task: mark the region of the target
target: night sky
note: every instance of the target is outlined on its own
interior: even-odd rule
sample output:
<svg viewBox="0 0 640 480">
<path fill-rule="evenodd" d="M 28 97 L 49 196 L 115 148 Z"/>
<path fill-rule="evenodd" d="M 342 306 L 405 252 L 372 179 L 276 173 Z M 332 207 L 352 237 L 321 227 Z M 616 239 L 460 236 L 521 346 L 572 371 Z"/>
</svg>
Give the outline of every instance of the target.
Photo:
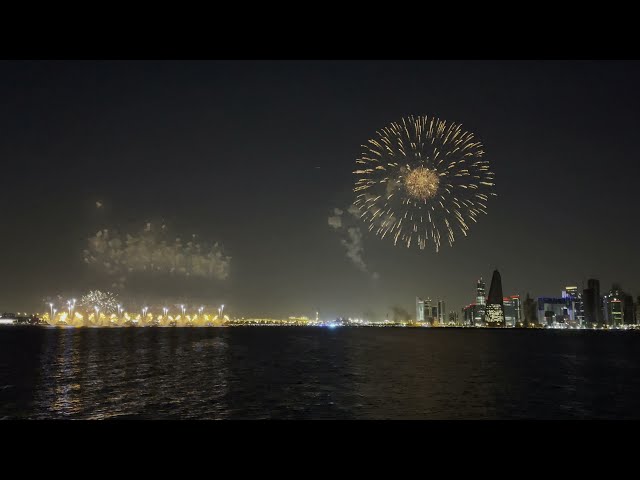
<svg viewBox="0 0 640 480">
<path fill-rule="evenodd" d="M 448 309 L 458 309 L 474 300 L 475 280 L 482 275 L 488 281 L 494 268 L 500 269 L 505 295 L 558 296 L 565 285 L 586 286 L 586 278 L 598 278 L 604 291 L 615 281 L 635 297 L 640 293 L 638 242 L 638 133 L 640 125 L 640 61 L 138 61 L 112 62 L 0 61 L 0 156 L 2 163 L 0 262 L 0 311 L 41 311 L 44 296 L 81 294 L 90 288 L 110 289 L 112 279 L 82 262 L 88 238 L 103 228 L 125 232 L 139 231 L 147 222 L 166 224 L 173 237 L 195 235 L 209 243 L 219 242 L 231 260 L 228 279 L 186 279 L 173 275 L 154 274 L 131 279 L 120 295 L 148 301 L 172 297 L 195 302 L 226 303 L 231 314 L 272 316 L 313 315 L 318 309 L 322 318 L 366 315 L 379 320 L 397 304 L 413 313 L 416 295 L 445 298 Z M 367 272 L 360 271 L 347 257 L 338 233 L 327 224 L 334 208 L 346 209 L 353 199 L 353 169 L 362 144 L 384 126 L 409 114 L 434 116 L 460 123 L 481 138 L 496 178 L 496 198 L 490 200 L 487 214 L 450 248 L 446 243 L 440 252 L 401 247 L 366 232 L 363 241 Z"/>
</svg>

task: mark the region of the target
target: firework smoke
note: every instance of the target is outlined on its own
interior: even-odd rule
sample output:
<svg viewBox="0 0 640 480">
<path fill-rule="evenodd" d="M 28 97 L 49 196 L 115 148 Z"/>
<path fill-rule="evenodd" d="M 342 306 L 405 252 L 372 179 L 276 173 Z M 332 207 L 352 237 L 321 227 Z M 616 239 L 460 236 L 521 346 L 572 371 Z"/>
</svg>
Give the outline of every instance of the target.
<svg viewBox="0 0 640 480">
<path fill-rule="evenodd" d="M 164 240 L 166 227 L 155 229 L 149 222 L 141 233 L 120 235 L 106 229 L 98 231 L 94 236 L 88 239 L 88 248 L 84 250 L 84 262 L 118 279 L 114 284 L 122 288 L 128 275 L 135 273 L 169 274 L 190 277 L 212 278 L 223 280 L 229 275 L 231 257 L 225 255 L 218 244 L 208 245 L 197 242 L 195 234 L 187 243 L 178 238 L 172 242 Z"/>
<path fill-rule="evenodd" d="M 328 225 L 340 233 L 341 237 L 340 243 L 345 247 L 347 256 L 356 267 L 362 272 L 369 273 L 369 270 L 365 262 L 364 257 L 363 235 L 361 229 L 356 226 L 347 226 L 348 219 L 344 217 L 344 211 L 335 207 L 333 211 L 333 215 L 328 217 Z M 354 216 L 360 212 L 352 204 L 347 211 L 350 215 Z M 372 275 L 373 279 L 378 279 L 379 275 L 375 271 Z"/>
<path fill-rule="evenodd" d="M 394 322 L 406 322 L 410 320 L 411 320 L 411 314 L 404 308 L 400 306 L 396 305 L 391 307 L 392 313 L 393 313 L 393 317 L 392 317 Z"/>
</svg>

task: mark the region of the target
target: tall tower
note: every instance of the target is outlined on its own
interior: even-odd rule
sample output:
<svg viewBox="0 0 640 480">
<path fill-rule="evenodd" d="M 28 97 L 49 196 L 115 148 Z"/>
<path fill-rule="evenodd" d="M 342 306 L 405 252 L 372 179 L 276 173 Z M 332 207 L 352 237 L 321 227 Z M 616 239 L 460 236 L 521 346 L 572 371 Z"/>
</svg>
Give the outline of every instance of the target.
<svg viewBox="0 0 640 480">
<path fill-rule="evenodd" d="M 512 295 L 510 298 L 512 302 L 514 310 L 515 317 L 515 321 L 516 325 L 520 324 L 522 321 L 522 307 L 520 297 L 519 295 Z"/>
<path fill-rule="evenodd" d="M 633 297 L 627 293 L 624 298 L 623 308 L 624 312 L 624 323 L 628 325 L 635 323 L 634 318 L 634 308 Z"/>
<path fill-rule="evenodd" d="M 425 321 L 432 324 L 437 318 L 437 306 L 432 304 L 431 298 L 427 297 L 424 301 Z"/>
<path fill-rule="evenodd" d="M 535 325 L 537 322 L 537 312 L 536 303 L 530 296 L 528 292 L 524 302 L 524 325 L 528 328 Z"/>
<path fill-rule="evenodd" d="M 608 295 L 605 296 L 605 323 L 611 326 L 619 326 L 624 324 L 624 301 L 625 295 L 622 291 L 619 285 L 614 284 Z"/>
<path fill-rule="evenodd" d="M 476 296 L 476 304 L 479 305 L 485 305 L 486 291 L 486 285 L 482 277 L 477 281 Z"/>
<path fill-rule="evenodd" d="M 513 296 L 505 297 L 503 300 L 503 304 L 505 315 L 505 327 L 516 327 L 521 320 L 520 317 L 520 300 L 518 294 Z"/>
<path fill-rule="evenodd" d="M 571 306 L 570 312 L 573 318 L 571 318 L 572 321 L 581 326 L 584 322 L 584 315 L 583 292 L 578 292 L 578 288 L 575 286 L 567 286 L 563 292 L 562 297 L 567 299 Z"/>
<path fill-rule="evenodd" d="M 438 300 L 437 303 L 437 313 L 438 321 L 440 325 L 444 324 L 446 321 L 445 303 L 444 300 Z"/>
<path fill-rule="evenodd" d="M 485 320 L 486 296 L 486 285 L 482 277 L 477 281 L 476 290 L 476 303 L 475 310 L 476 310 L 474 315 L 476 324 L 482 324 Z"/>
<path fill-rule="evenodd" d="M 425 318 L 424 311 L 425 304 L 424 300 L 418 297 L 416 297 L 416 321 L 419 322 L 424 322 Z"/>
<path fill-rule="evenodd" d="M 490 287 L 489 294 L 487 298 L 485 319 L 488 326 L 499 327 L 505 327 L 505 320 L 503 300 L 503 293 L 500 274 L 498 270 L 494 270 Z"/>
<path fill-rule="evenodd" d="M 602 298 L 600 295 L 599 281 L 596 279 L 588 279 L 588 288 L 584 289 L 583 296 L 584 321 L 591 326 L 595 325 L 602 326 L 604 323 L 603 319 Z"/>
</svg>

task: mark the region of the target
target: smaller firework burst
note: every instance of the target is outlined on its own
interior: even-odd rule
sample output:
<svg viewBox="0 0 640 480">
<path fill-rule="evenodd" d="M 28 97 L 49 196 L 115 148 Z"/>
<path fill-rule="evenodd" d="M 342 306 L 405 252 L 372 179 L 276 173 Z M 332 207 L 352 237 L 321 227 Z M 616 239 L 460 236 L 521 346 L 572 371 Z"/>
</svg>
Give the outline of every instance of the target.
<svg viewBox="0 0 640 480">
<path fill-rule="evenodd" d="M 82 296 L 79 305 L 87 310 L 98 308 L 101 313 L 108 314 L 116 313 L 118 310 L 118 299 L 116 295 L 110 292 L 103 292 L 99 290 L 94 290 Z"/>
</svg>

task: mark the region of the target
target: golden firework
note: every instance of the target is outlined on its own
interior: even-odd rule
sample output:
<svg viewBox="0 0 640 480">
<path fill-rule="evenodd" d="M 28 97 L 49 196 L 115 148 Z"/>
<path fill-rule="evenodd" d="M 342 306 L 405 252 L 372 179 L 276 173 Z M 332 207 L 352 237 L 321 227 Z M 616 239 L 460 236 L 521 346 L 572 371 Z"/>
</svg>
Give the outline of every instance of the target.
<svg viewBox="0 0 640 480">
<path fill-rule="evenodd" d="M 439 176 L 435 171 L 424 167 L 419 167 L 408 172 L 405 177 L 404 182 L 407 193 L 412 197 L 419 200 L 425 200 L 433 197 L 437 193 L 439 185 Z"/>
<path fill-rule="evenodd" d="M 357 175 L 354 190 L 357 194 L 354 204 L 360 211 L 360 217 L 369 223 L 369 229 L 383 238 L 388 235 L 393 239 L 395 245 L 400 242 L 409 247 L 414 243 L 424 250 L 430 240 L 438 252 L 441 244 L 441 231 L 445 234 L 450 245 L 455 241 L 455 233 L 459 231 L 466 236 L 471 222 L 476 223 L 480 214 L 486 214 L 488 197 L 493 196 L 494 174 L 490 170 L 489 162 L 485 160 L 483 147 L 473 134 L 462 130 L 461 125 L 425 116 L 410 116 L 383 128 L 363 146 L 363 152 L 356 162 L 359 167 L 353 172 Z"/>
</svg>

